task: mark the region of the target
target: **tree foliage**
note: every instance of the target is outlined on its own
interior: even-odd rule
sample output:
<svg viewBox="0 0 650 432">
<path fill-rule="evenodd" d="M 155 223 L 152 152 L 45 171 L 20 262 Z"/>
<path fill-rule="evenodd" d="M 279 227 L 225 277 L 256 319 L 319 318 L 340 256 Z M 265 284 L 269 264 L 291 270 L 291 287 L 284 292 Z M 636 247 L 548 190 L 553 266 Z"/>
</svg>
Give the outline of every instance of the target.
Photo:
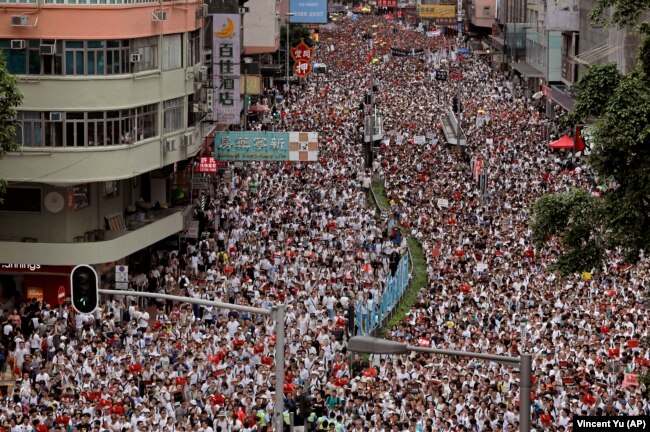
<svg viewBox="0 0 650 432">
<path fill-rule="evenodd" d="M 16 107 L 22 103 L 22 95 L 18 88 L 18 83 L 16 77 L 7 71 L 7 66 L 6 59 L 0 50 L 0 159 L 8 152 L 13 151 L 18 147 L 14 141 L 15 131 L 15 126 L 14 122 L 16 115 Z M 2 202 L 2 197 L 6 188 L 6 182 L 0 178 L 0 202 Z"/>
<path fill-rule="evenodd" d="M 613 89 L 617 87 L 622 77 L 615 64 L 611 63 L 604 64 L 596 64 L 590 67 L 578 82 L 579 94 L 574 109 L 565 115 L 562 120 L 566 126 L 584 122 L 593 117 L 598 117 L 603 113 L 607 106 L 608 101 L 612 94 Z"/>
<path fill-rule="evenodd" d="M 534 218 L 531 226 L 533 241 L 538 249 L 545 245 L 550 239 L 558 238 L 563 250 L 554 266 L 565 274 L 580 269 L 589 269 L 599 266 L 604 254 L 604 245 L 601 236 L 603 215 L 602 202 L 583 189 L 573 189 L 565 193 L 544 196 L 538 199 L 533 205 Z"/>
<path fill-rule="evenodd" d="M 647 23 L 639 23 L 640 19 L 643 13 L 650 10 L 650 0 L 595 0 L 593 8 L 589 15 L 590 21 L 595 24 L 602 25 L 621 27 L 628 25 L 636 25 L 639 31 L 643 32 L 647 32 L 648 28 Z"/>
</svg>

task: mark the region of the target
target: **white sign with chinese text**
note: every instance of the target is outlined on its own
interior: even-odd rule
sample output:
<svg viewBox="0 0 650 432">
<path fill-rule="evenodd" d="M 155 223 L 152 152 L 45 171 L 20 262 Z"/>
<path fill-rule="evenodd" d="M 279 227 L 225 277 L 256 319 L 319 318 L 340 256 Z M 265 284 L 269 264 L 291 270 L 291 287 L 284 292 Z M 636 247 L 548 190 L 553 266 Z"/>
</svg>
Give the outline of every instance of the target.
<svg viewBox="0 0 650 432">
<path fill-rule="evenodd" d="M 213 85 L 214 89 L 213 102 L 213 116 L 212 120 L 220 124 L 239 124 L 242 104 L 240 96 L 240 59 L 241 53 L 240 38 L 241 26 L 239 14 L 213 14 Z"/>
</svg>

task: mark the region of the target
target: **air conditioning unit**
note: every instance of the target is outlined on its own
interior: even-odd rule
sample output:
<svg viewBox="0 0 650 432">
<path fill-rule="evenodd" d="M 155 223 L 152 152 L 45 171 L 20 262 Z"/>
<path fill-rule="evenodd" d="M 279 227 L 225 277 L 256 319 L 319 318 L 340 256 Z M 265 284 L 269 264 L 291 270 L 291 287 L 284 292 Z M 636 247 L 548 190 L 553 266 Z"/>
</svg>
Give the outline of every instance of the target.
<svg viewBox="0 0 650 432">
<path fill-rule="evenodd" d="M 202 83 L 208 79 L 207 72 L 207 67 L 203 66 L 198 69 L 198 70 L 195 74 L 195 81 L 200 82 Z"/>
<path fill-rule="evenodd" d="M 57 54 L 56 53 L 56 46 L 53 44 L 41 44 L 40 47 L 40 54 L 48 56 Z"/>
<path fill-rule="evenodd" d="M 183 136 L 182 145 L 184 147 L 188 147 L 192 145 L 193 143 L 193 136 L 192 134 L 188 134 Z"/>
<path fill-rule="evenodd" d="M 142 61 L 142 55 L 139 53 L 131 53 L 130 56 L 130 62 L 133 63 L 137 63 Z"/>
<path fill-rule="evenodd" d="M 208 13 L 208 5 L 206 4 L 201 4 L 197 10 L 196 17 L 198 19 L 204 18 L 207 17 Z"/>
<path fill-rule="evenodd" d="M 157 10 L 153 12 L 153 19 L 151 20 L 158 22 L 166 21 L 167 19 L 167 11 L 159 10 Z"/>
<path fill-rule="evenodd" d="M 11 26 L 28 26 L 30 25 L 29 21 L 29 17 L 24 15 L 15 15 L 11 16 Z"/>
<path fill-rule="evenodd" d="M 17 50 L 26 48 L 26 41 L 24 40 L 11 40 L 11 49 L 15 49 Z"/>
<path fill-rule="evenodd" d="M 49 121 L 54 122 L 61 122 L 62 120 L 62 113 L 60 112 L 50 112 L 49 115 Z"/>
<path fill-rule="evenodd" d="M 164 151 L 166 152 L 170 152 L 175 151 L 175 140 L 171 139 L 167 139 L 169 140 L 165 140 L 164 145 Z"/>
</svg>

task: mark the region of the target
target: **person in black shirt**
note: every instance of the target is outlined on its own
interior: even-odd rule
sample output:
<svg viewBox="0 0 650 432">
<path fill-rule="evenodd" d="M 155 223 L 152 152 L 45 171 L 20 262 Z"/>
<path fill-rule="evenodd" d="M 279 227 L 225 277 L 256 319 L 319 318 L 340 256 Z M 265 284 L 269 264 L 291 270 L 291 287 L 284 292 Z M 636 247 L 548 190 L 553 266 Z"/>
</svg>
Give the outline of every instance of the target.
<svg viewBox="0 0 650 432">
<path fill-rule="evenodd" d="M 82 414 L 82 415 L 80 423 L 77 423 L 75 427 L 79 431 L 89 432 L 91 429 L 91 425 L 89 422 L 90 415 L 86 413 Z"/>
</svg>

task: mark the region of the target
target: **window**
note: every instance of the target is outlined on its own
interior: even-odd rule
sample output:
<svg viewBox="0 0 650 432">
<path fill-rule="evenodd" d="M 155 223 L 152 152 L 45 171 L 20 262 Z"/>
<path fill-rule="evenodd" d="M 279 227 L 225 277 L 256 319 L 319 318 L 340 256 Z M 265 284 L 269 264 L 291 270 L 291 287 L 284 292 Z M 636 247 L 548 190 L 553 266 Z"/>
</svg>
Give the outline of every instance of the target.
<svg viewBox="0 0 650 432">
<path fill-rule="evenodd" d="M 162 71 L 177 69 L 182 67 L 182 34 L 175 34 L 173 35 L 167 35 L 163 37 L 162 46 L 163 44 L 162 61 Z"/>
<path fill-rule="evenodd" d="M 187 66 L 192 66 L 202 62 L 201 49 L 202 48 L 201 41 L 201 30 L 198 30 L 188 33 L 188 55 Z"/>
<path fill-rule="evenodd" d="M 188 127 L 194 126 L 200 121 L 203 116 L 199 113 L 194 113 L 195 109 L 194 105 L 199 103 L 200 99 L 199 93 L 194 94 L 187 95 L 187 123 Z"/>
<path fill-rule="evenodd" d="M 65 129 L 66 137 L 65 139 L 66 147 L 84 147 L 86 144 L 86 126 L 83 112 L 69 112 L 65 114 L 66 119 L 65 124 Z"/>
<path fill-rule="evenodd" d="M 136 119 L 136 136 L 138 140 L 143 140 L 159 135 L 157 123 L 158 115 L 158 104 L 152 104 L 137 108 Z"/>
<path fill-rule="evenodd" d="M 63 51 L 64 41 L 51 41 L 42 41 L 45 43 L 54 44 L 56 48 L 56 54 L 52 56 L 41 56 L 39 50 L 40 41 L 33 41 L 37 43 L 33 47 L 30 40 L 30 57 L 29 61 L 30 67 L 30 73 L 38 74 L 49 75 L 63 75 L 63 65 L 64 63 L 63 58 L 64 49 Z"/>
<path fill-rule="evenodd" d="M 10 48 L 10 39 L 0 40 L 0 48 L 4 53 L 7 60 L 9 71 L 14 74 L 47 75 L 110 75 L 131 73 L 133 67 L 134 71 L 151 69 L 156 67 L 156 51 L 157 37 L 152 38 L 137 39 L 133 41 L 144 41 L 140 44 L 146 61 L 139 64 L 131 64 L 129 56 L 132 43 L 130 40 L 101 40 L 79 41 L 43 40 L 27 40 L 27 48 L 19 50 Z M 40 55 L 40 48 L 42 44 L 55 45 L 56 55 Z M 153 42 L 154 48 L 143 47 L 142 44 Z"/>
<path fill-rule="evenodd" d="M 25 212 L 36 213 L 41 212 L 41 207 L 42 203 L 41 194 L 42 193 L 40 188 L 19 187 L 7 187 L 5 194 L 3 197 L 3 203 L 0 204 L 0 211 L 11 212 Z"/>
<path fill-rule="evenodd" d="M 157 124 L 158 103 L 137 108 L 108 111 L 84 112 L 68 112 L 58 113 L 54 116 L 49 112 L 18 111 L 14 141 L 19 145 L 26 147 L 89 147 L 132 144 L 136 141 L 153 137 L 159 135 Z M 170 122 L 170 127 L 181 128 L 183 123 L 180 118 L 181 126 Z"/>
<path fill-rule="evenodd" d="M 130 69 L 129 66 L 129 40 L 107 40 L 106 59 L 106 74 L 110 75 L 128 73 Z"/>
<path fill-rule="evenodd" d="M 139 53 L 141 57 L 140 61 L 136 63 L 133 63 L 133 72 L 137 72 L 149 70 L 157 68 L 157 59 L 158 39 L 157 35 L 152 37 L 135 39 L 132 41 L 133 45 L 133 53 Z"/>
<path fill-rule="evenodd" d="M 43 135 L 43 128 L 42 113 L 40 112 L 19 111 L 17 114 L 17 122 L 15 126 L 16 132 L 15 142 L 19 145 L 26 147 L 40 147 L 44 144 L 42 143 Z"/>
<path fill-rule="evenodd" d="M 164 115 L 164 122 L 163 133 L 169 133 L 183 128 L 183 106 L 184 98 L 180 98 L 164 101 L 163 105 Z"/>
</svg>

